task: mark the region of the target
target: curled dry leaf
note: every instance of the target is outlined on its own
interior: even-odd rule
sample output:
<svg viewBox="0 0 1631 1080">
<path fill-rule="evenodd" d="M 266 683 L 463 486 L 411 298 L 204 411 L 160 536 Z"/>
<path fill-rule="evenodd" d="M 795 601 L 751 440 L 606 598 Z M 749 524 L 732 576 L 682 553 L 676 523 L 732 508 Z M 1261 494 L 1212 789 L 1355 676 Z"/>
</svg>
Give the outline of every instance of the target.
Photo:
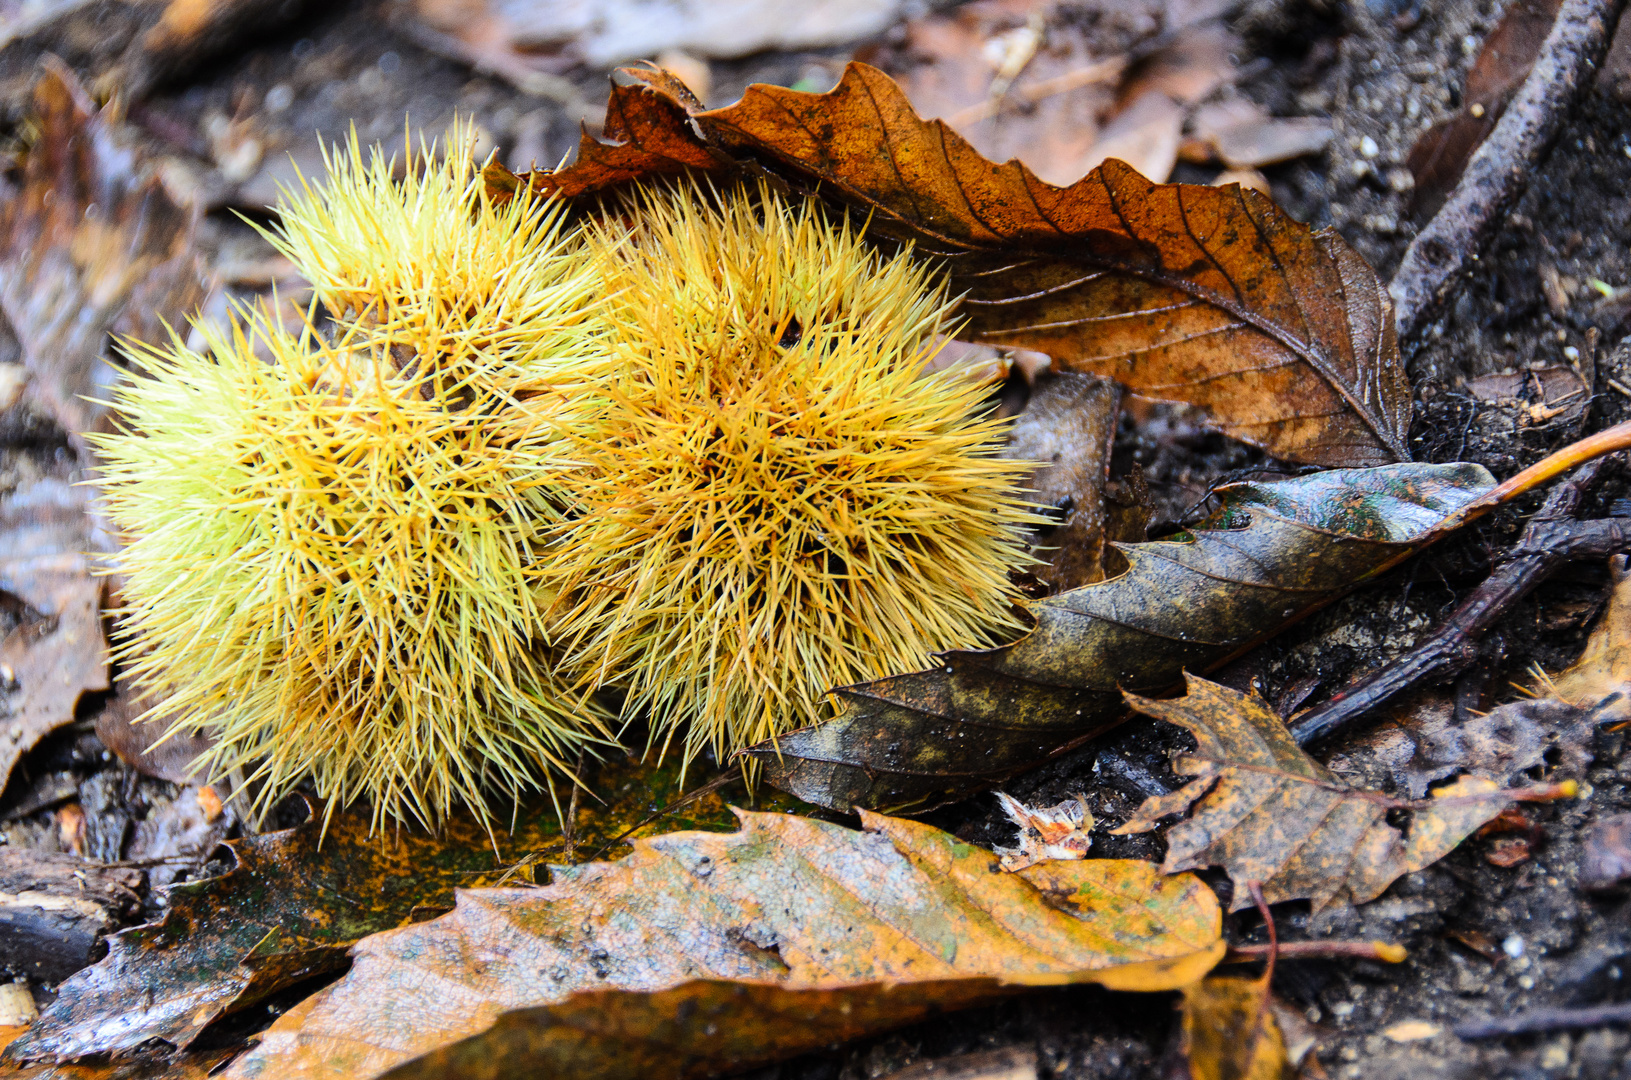
<svg viewBox="0 0 1631 1080">
<path fill-rule="evenodd" d="M 1035 570 L 1056 592 L 1102 580 L 1106 532 L 1105 490 L 1112 446 L 1120 414 L 1121 393 L 1114 383 L 1087 375 L 1065 373 L 1040 377 L 1027 405 L 1010 430 L 1004 456 L 1042 463 L 1030 477 L 1028 499 L 1049 508 L 1056 524 L 1034 531 L 1035 554 L 1049 564 Z"/>
<path fill-rule="evenodd" d="M 1091 846 L 1090 832 L 1095 819 L 1088 809 L 1085 796 L 1078 796 L 1051 807 L 1031 807 L 1000 791 L 996 796 L 1002 809 L 1019 829 L 1019 841 L 1017 847 L 993 849 L 1001 857 L 1000 866 L 1004 871 L 1012 873 L 1049 860 L 1083 859 Z"/>
<path fill-rule="evenodd" d="M 300 1080 L 396 1076 L 568 1075 L 678 1077 L 745 1067 L 916 1019 L 930 1009 L 971 1005 L 1018 985 L 1094 982 L 1126 991 L 1177 988 L 1201 976 L 1222 954 L 1220 913 L 1211 891 L 1191 876 L 1163 879 L 1149 863 L 1127 860 L 1058 861 L 1003 875 L 994 855 L 920 823 L 865 814 L 865 833 L 798 816 L 742 812 L 736 834 L 674 833 L 638 842 L 632 855 L 618 862 L 561 869 L 547 888 L 463 890 L 452 914 L 358 943 L 349 975 L 281 1018 L 228 1076 Z"/>
<path fill-rule="evenodd" d="M 1365 902 L 1377 897 L 1398 877 L 1432 864 L 1516 800 L 1558 797 L 1559 786 L 1507 790 L 1488 778 L 1465 776 L 1438 790 L 1425 803 L 1391 799 L 1378 792 L 1349 788 L 1301 750 L 1280 718 L 1261 699 L 1191 676 L 1186 697 L 1167 702 L 1128 696 L 1138 710 L 1182 727 L 1196 736 L 1197 750 L 1176 760 L 1175 771 L 1195 778 L 1178 791 L 1148 799 L 1117 834 L 1149 832 L 1161 818 L 1188 810 L 1189 817 L 1167 831 L 1168 852 L 1162 868 L 1167 872 L 1222 865 L 1235 883 L 1234 911 L 1251 905 L 1246 884 L 1259 881 L 1268 903 L 1308 897 L 1317 911 L 1334 901 Z M 1407 835 L 1388 821 L 1389 812 L 1408 810 L 1411 816 Z"/>
<path fill-rule="evenodd" d="M 920 255 L 945 261 L 954 292 L 966 291 L 967 333 L 976 340 L 1046 352 L 1059 368 L 1111 377 L 1136 394 L 1201 406 L 1220 429 L 1286 459 L 1326 465 L 1373 465 L 1404 459 L 1411 402 L 1387 300 L 1369 267 L 1334 232 L 1309 230 L 1252 190 L 1150 182 L 1116 159 L 1108 161 L 1068 188 L 1045 184 L 1020 163 L 993 164 L 940 121 L 923 121 L 887 74 L 852 62 L 835 90 L 821 96 L 756 84 L 734 106 L 706 111 L 677 79 L 659 70 L 627 72 L 638 84 L 613 87 L 604 142 L 585 136 L 574 165 L 527 178 L 536 188 L 574 197 L 690 169 L 718 172 L 759 167 L 865 214 L 875 235 L 913 243 Z M 499 193 L 521 181 L 494 167 L 489 182 Z"/>
<path fill-rule="evenodd" d="M 166 322 L 178 326 L 206 295 L 194 246 L 198 209 L 175 202 L 147 161 L 130 146 L 65 67 L 49 62 L 34 89 L 33 109 L 39 134 L 26 156 L 21 187 L 0 211 L 0 307 L 16 334 L 31 378 L 25 392 L 34 395 L 81 447 L 84 432 L 106 430 L 106 401 L 120 372 L 104 352 L 111 335 L 159 341 Z"/>
<path fill-rule="evenodd" d="M 1223 506 L 1209 527 L 1162 542 L 1116 545 L 1129 567 L 1116 577 L 1035 602 L 1028 608 L 1037 623 L 1029 635 L 1002 649 L 952 652 L 938 668 L 835 690 L 845 709 L 835 718 L 746 751 L 762 764 L 769 782 L 808 801 L 834 809 L 896 806 L 955 797 L 1008 775 L 1118 724 L 1126 712 L 1120 688 L 1158 694 L 1178 685 L 1185 670 L 1205 671 L 1405 558 L 1438 536 L 1440 524 L 1493 488 L 1492 478 L 1477 465 L 1398 465 L 1369 470 L 1331 471 L 1273 483 L 1229 485 L 1216 492 Z"/>
</svg>

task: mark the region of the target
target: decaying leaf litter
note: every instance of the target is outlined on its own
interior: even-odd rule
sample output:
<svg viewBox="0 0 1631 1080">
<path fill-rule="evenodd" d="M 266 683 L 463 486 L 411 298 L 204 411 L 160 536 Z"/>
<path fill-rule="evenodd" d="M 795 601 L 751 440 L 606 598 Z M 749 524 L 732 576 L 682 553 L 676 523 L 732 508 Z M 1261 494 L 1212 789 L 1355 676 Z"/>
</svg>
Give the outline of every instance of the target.
<svg viewBox="0 0 1631 1080">
<path fill-rule="evenodd" d="M 1402 924 L 1415 953 L 1405 978 L 1360 969 L 1357 981 L 1337 980 L 1337 987 L 1312 991 L 1310 1003 L 1320 1009 L 1328 1043 L 1319 1052 L 1329 1073 L 1353 1066 L 1341 1050 L 1363 1047 L 1367 1063 L 1379 1062 L 1401 1075 L 1417 1061 L 1432 1060 L 1473 1068 L 1478 1054 L 1497 1054 L 1493 1061 L 1508 1061 L 1513 1053 L 1541 1065 L 1558 1059 L 1557 1037 L 1538 1045 L 1475 1049 L 1444 1043 L 1442 1034 L 1422 1036 L 1422 1032 L 1445 1027 L 1425 997 L 1413 1006 L 1409 987 L 1422 972 L 1437 970 L 1466 1002 L 1486 1004 L 1490 1010 L 1566 1000 L 1556 989 L 1561 979 L 1571 979 L 1572 992 L 1586 1002 L 1611 991 L 1612 944 L 1597 931 L 1614 909 L 1584 905 L 1577 899 L 1557 918 L 1544 917 L 1571 895 L 1566 883 L 1573 861 L 1574 829 L 1585 827 L 1579 811 L 1561 803 L 1535 813 L 1532 835 L 1552 843 L 1513 869 L 1499 871 L 1482 860 L 1480 845 L 1495 842 L 1474 840 L 1450 857 L 1448 865 L 1472 876 L 1489 902 L 1474 905 L 1452 899 L 1475 891 L 1436 868 L 1411 875 L 1378 903 L 1327 915 L 1320 928 L 1346 937 L 1399 939 Z M 1612 347 L 1618 337 L 1616 300 L 1588 282 L 1593 276 L 1613 290 L 1615 258 L 1574 206 L 1569 214 L 1533 197 L 1519 208 L 1496 241 L 1496 251 L 1504 254 L 1487 277 L 1475 276 L 1464 288 L 1481 306 L 1451 307 L 1443 336 L 1428 341 L 1415 358 L 1414 375 L 1426 420 L 1412 433 L 1417 459 L 1482 461 L 1501 476 L 1567 440 L 1580 417 L 1563 414 L 1562 425 L 1553 426 L 1553 394 L 1518 379 L 1502 400 L 1518 403 L 1498 410 L 1482 409 L 1475 395 L 1469 405 L 1440 374 L 1441 370 L 1472 375 L 1500 375 L 1502 365 L 1521 370 L 1531 363 L 1583 369 L 1586 383 L 1617 397 L 1607 380 L 1624 381 L 1617 371 Z M 1426 10 L 1416 20 L 1381 18 L 1368 10 L 1347 13 L 1335 30 L 1319 33 L 1302 26 L 1304 40 L 1317 45 L 1299 53 L 1315 74 L 1298 87 L 1277 68 L 1257 91 L 1282 116 L 1327 111 L 1338 133 L 1323 161 L 1266 168 L 1277 198 L 1300 218 L 1319 220 L 1329 213 L 1359 249 L 1385 272 L 1401 247 L 1402 200 L 1395 188 L 1392 162 L 1402 161 L 1413 131 L 1402 121 L 1390 132 L 1391 118 L 1407 116 L 1412 100 L 1423 117 L 1442 115 L 1445 105 L 1436 82 L 1406 73 L 1406 65 L 1429 66 L 1440 46 L 1444 49 L 1437 71 L 1459 70 L 1476 51 L 1478 38 L 1495 23 L 1495 12 Z M 1423 604 L 1435 571 L 1463 589 L 1481 575 L 1481 565 L 1510 533 L 1511 524 L 1499 515 L 1476 535 L 1428 556 L 1422 573 L 1398 572 L 1372 591 L 1356 595 L 1260 651 L 1255 662 L 1248 656 L 1243 678 L 1258 677 L 1281 713 L 1295 708 L 1301 697 L 1326 695 L 1340 685 L 1344 668 L 1397 651 L 1399 637 L 1419 636 L 1436 615 L 1442 599 Z M 154 115 L 143 130 L 168 133 L 158 141 L 173 155 L 177 149 L 193 161 L 208 160 L 213 167 L 193 167 L 207 189 L 195 193 L 206 206 L 225 197 L 230 185 L 256 181 L 255 143 L 260 142 L 262 160 L 279 158 L 263 151 L 275 142 L 276 117 L 318 104 L 306 98 L 297 68 L 323 61 L 324 44 L 347 30 L 342 20 L 301 49 L 301 37 L 282 45 L 283 70 L 269 72 L 268 79 L 283 78 L 295 67 L 294 103 L 259 113 L 232 100 L 230 85 L 209 91 L 219 96 L 185 105 L 176 96 L 152 98 Z M 1068 775 L 1073 759 L 1065 759 L 1009 788 L 1034 805 L 1049 805 L 1086 788 L 1101 831 L 1126 819 L 1153 779 L 1177 786 L 1161 769 L 1166 747 L 1153 757 L 1147 752 L 1152 730 L 1134 726 L 1111 747 L 1076 756 L 1077 777 Z M 1199 437 L 1182 417 L 1158 412 L 1153 420 L 1118 437 L 1118 452 L 1125 459 L 1141 452 L 1171 521 L 1204 493 L 1206 475 L 1215 475 L 1219 465 L 1249 463 L 1238 451 L 1212 452 L 1213 472 L 1206 473 L 1206 456 L 1194 454 Z M 1526 659 L 1540 659 L 1553 672 L 1569 664 L 1577 648 L 1558 632 L 1586 625 L 1601 593 L 1601 580 L 1549 586 L 1530 626 L 1550 633 L 1524 636 L 1509 628 L 1493 646 L 1508 649 L 1510 666 L 1485 682 L 1498 691 L 1509 677 L 1522 679 Z M 1101 1075 L 1110 1055 L 1131 1062 L 1152 1059 L 1167 1031 L 1130 1042 L 1110 1031 L 1065 1035 L 1024 1021 L 1001 1008 L 983 1013 L 995 1034 L 1039 1043 L 1045 1066 L 1060 1074 Z M 1546 168 L 1565 180 L 1563 190 L 1610 182 L 1590 175 L 1592 169 L 1616 168 L 1612 99 L 1604 93 L 1587 97 L 1572 131 L 1578 144 L 1571 154 L 1567 135 Z M 922 1053 L 953 1052 L 967 1044 L 945 1043 L 952 1035 L 932 1025 L 917 1027 L 915 1041 L 874 1043 L 855 1066 L 886 1072 L 890 1063 Z M 378 74 L 362 82 L 389 97 L 405 66 L 426 86 L 447 70 L 396 38 L 392 59 L 363 68 Z M 571 136 L 569 124 L 543 125 L 532 114 L 511 112 L 507 122 L 491 124 L 501 142 L 518 144 L 529 138 L 538 146 L 551 137 L 562 149 Z M 996 847 L 1010 843 L 1013 830 L 991 830 L 985 802 L 944 810 L 936 820 Z M 1561 1048 L 1566 1062 L 1588 1070 L 1615 1055 L 1614 1032 L 1610 1029 L 1584 1034 Z M 1232 21 L 1230 28 L 1250 41 L 1287 40 L 1287 12 L 1277 12 L 1265 23 L 1261 13 Z M 712 64 L 717 90 L 708 103 L 726 104 L 734 97 L 755 61 Z M 1618 747 L 1599 745 L 1592 802 L 1613 797 L 1603 790 L 1614 783 L 1612 764 Z M 1590 419 L 1594 427 L 1617 418 L 1617 400 L 1594 400 Z M 279 272 L 273 264 L 244 271 L 242 261 L 233 270 L 255 283 L 271 283 Z M 1475 680 L 1463 680 L 1461 710 L 1483 708 Z M 1522 289 L 1522 267 L 1534 268 L 1534 281 L 1556 281 L 1556 288 L 1539 293 Z M 796 59 L 768 80 L 789 85 L 807 76 Z M 1587 517 L 1608 510 L 1616 481 L 1609 479 L 1597 503 L 1587 502 Z M 1099 833 L 1095 835 L 1096 850 L 1109 854 L 1133 842 Z M 1562 886 L 1554 888 L 1530 868 L 1542 865 L 1564 869 Z M 1023 18 L 989 24 L 981 33 L 1024 30 L 1030 25 Z M 1281 905 L 1281 933 L 1297 933 L 1295 908 Z M 554 154 L 530 152 L 505 159 L 519 169 L 532 159 L 553 160 Z M 1498 958 L 1478 983 L 1477 969 L 1468 977 L 1469 963 L 1484 963 L 1486 953 Z M 1041 18 L 1044 39 L 1062 34 L 1051 14 Z M 463 84 L 453 79 L 439 106 L 444 112 Z M 547 86 L 569 100 L 573 90 L 535 78 L 534 90 Z M 547 52 L 526 54 L 532 69 L 549 67 Z M 401 118 L 382 116 L 385 126 L 370 137 L 388 137 Z M 808 63 L 827 62 L 827 81 L 836 76 L 839 58 L 817 57 Z M 94 807 L 94 789 L 79 792 L 93 820 L 101 816 Z M 421 41 L 434 41 L 423 25 L 408 25 L 405 31 Z M 1341 43 L 1324 62 L 1315 53 L 1320 42 Z M 1122 51 L 1140 62 L 1156 48 L 1137 50 L 1135 41 Z M 1369 985 L 1368 1001 L 1344 993 L 1349 987 Z M 188 127 L 197 132 L 190 147 L 177 143 Z M 1372 56 L 1384 60 L 1380 75 L 1366 68 Z M 598 88 L 580 93 L 580 103 L 602 97 Z M 1109 25 L 1107 37 L 1130 33 L 1124 25 Z M 70 749 L 55 759 L 72 766 L 76 754 Z M 1126 460 L 1111 470 L 1118 480 L 1126 475 Z M 1469 1008 L 1447 1014 L 1452 1019 L 1481 1012 Z M 1209 176 L 1184 173 L 1181 164 L 1179 179 L 1204 180 Z M 1325 102 L 1311 110 L 1296 99 L 1315 102 L 1323 94 Z M 1609 239 L 1618 234 L 1605 222 L 1598 229 Z M 1529 930 L 1537 913 L 1542 913 L 1540 933 Z M 422 5 L 413 15 L 434 14 L 434 5 Z M 1362 1043 L 1367 1033 L 1381 1040 L 1374 1048 Z M 1024 45 L 1017 33 L 1003 47 Z M 1563 970 L 1570 960 L 1578 961 L 1579 971 Z M 1092 1048 L 1114 1048 L 1114 1054 L 1094 1053 Z M 1588 342 L 1585 330 L 1596 328 L 1599 334 Z M 285 94 L 270 95 L 270 104 L 285 100 Z M 400 115 L 402 103 L 391 102 L 388 107 Z M 1486 316 L 1492 311 L 1497 322 L 1493 331 Z M 1378 151 L 1367 155 L 1366 136 Z M 1423 445 L 1444 442 L 1424 455 Z M 1352 1001 L 1352 1011 L 1333 1008 Z M 346 71 L 343 60 L 329 71 Z M 1489 427 L 1499 417 L 1507 427 Z M 165 122 L 181 116 L 181 125 Z"/>
</svg>

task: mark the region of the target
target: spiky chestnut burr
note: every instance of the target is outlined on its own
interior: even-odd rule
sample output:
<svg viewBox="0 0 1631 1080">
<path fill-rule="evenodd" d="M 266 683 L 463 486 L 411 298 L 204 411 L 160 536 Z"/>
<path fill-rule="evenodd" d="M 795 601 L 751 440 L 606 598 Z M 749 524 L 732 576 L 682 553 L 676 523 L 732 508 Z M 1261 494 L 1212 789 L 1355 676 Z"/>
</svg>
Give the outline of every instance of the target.
<svg viewBox="0 0 1631 1080">
<path fill-rule="evenodd" d="M 180 726 L 202 722 L 217 739 L 205 765 L 212 776 L 247 768 L 264 809 L 307 774 L 331 807 L 365 796 L 377 818 L 414 816 L 433 826 L 461 802 L 485 815 L 490 786 L 514 795 L 606 733 L 602 716 L 560 679 L 539 652 L 539 556 L 545 533 L 561 516 L 552 483 L 566 463 L 558 426 L 577 408 L 572 388 L 603 356 L 592 298 L 599 288 L 580 242 L 562 235 L 556 210 L 537 202 L 490 205 L 462 142 L 439 164 L 429 153 L 413 156 L 401 181 L 379 153 L 366 165 L 355 140 L 331 158 L 327 187 L 290 194 L 274 239 L 311 281 L 330 316 L 290 335 L 257 312 L 241 312 L 229 332 L 209 332 L 202 353 L 180 342 L 131 350 L 143 370 L 118 391 L 116 403 L 132 432 L 101 439 L 110 514 L 125 534 L 123 651 L 139 684 L 165 691 L 153 718 Z"/>
<path fill-rule="evenodd" d="M 582 465 L 563 481 L 575 506 L 546 572 L 559 594 L 554 627 L 570 656 L 594 684 L 626 687 L 629 714 L 649 709 L 654 735 L 666 741 L 684 726 L 687 759 L 710 746 L 718 756 L 820 718 L 827 688 L 921 666 L 933 650 L 981 644 L 1016 627 L 1008 570 L 1027 562 L 1021 528 L 1034 521 L 1019 488 L 1032 465 L 998 457 L 1005 426 L 982 405 L 987 390 L 957 373 L 923 373 L 951 308 L 936 275 L 905 255 L 882 257 L 845 224 L 832 224 L 812 199 L 791 206 L 766 187 L 715 194 L 686 185 L 646 192 L 588 230 L 614 300 L 607 316 L 616 360 L 600 387 L 607 404 L 573 452 Z"/>
</svg>

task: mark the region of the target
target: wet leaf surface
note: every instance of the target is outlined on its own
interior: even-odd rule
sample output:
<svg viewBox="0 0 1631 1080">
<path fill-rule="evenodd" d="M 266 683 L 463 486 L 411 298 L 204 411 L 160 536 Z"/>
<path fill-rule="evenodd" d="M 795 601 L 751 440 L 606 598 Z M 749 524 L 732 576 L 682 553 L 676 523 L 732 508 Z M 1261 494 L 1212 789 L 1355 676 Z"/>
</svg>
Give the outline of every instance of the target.
<svg viewBox="0 0 1631 1080">
<path fill-rule="evenodd" d="M 440 837 L 407 828 L 370 836 L 367 807 L 336 812 L 324 836 L 320 816 L 291 829 L 227 842 L 237 865 L 223 876 L 175 885 L 163 920 L 116 935 L 106 958 L 70 979 L 30 1033 L 11 1047 L 12 1056 L 69 1058 L 128 1049 L 155 1037 L 184 1048 L 216 1017 L 246 1007 L 309 977 L 345 966 L 345 950 L 362 937 L 452 908 L 455 888 L 491 885 L 507 879 L 528 882 L 533 860 L 566 861 L 566 842 L 555 806 L 544 800 L 521 808 L 512 830 L 490 837 L 469 815 L 454 819 Z M 619 761 L 586 770 L 585 779 L 596 795 L 582 795 L 572 840 L 581 858 L 609 845 L 679 795 L 679 763 L 654 768 Z M 736 820 L 715 792 L 634 831 L 635 837 L 681 827 L 730 828 Z"/>
<path fill-rule="evenodd" d="M 1479 466 L 1398 465 L 1371 470 L 1332 471 L 1274 483 L 1230 485 L 1217 492 L 1224 506 L 1209 527 L 1169 541 L 1118 546 L 1129 568 L 1108 580 L 1037 601 L 1029 609 L 1037 624 L 1029 635 L 1002 649 L 948 654 L 942 667 L 835 690 L 845 710 L 834 719 L 749 749 L 770 782 L 810 802 L 836 809 L 897 806 L 955 798 L 1119 723 L 1125 712 L 1120 688 L 1158 694 L 1176 686 L 1185 670 L 1205 670 L 1351 589 L 1430 541 L 1441 521 L 1491 488 L 1492 478 Z"/>
<path fill-rule="evenodd" d="M 689 168 L 714 170 L 759 166 L 865 213 L 876 234 L 914 243 L 921 254 L 946 260 L 954 292 L 965 291 L 972 339 L 1049 353 L 1059 368 L 1112 377 L 1137 394 L 1201 406 L 1222 431 L 1290 460 L 1329 465 L 1375 465 L 1408 458 L 1409 388 L 1394 341 L 1390 308 L 1370 269 L 1335 233 L 1301 226 L 1253 190 L 1152 183 L 1118 160 L 1110 160 L 1067 189 L 1042 182 L 1021 163 L 993 164 L 940 121 L 922 121 L 895 82 L 878 69 L 852 62 L 835 90 L 821 96 L 757 84 L 729 108 L 704 110 L 674 76 L 659 70 L 629 70 L 638 85 L 613 87 L 605 143 L 586 136 L 573 166 L 529 176 L 534 186 L 572 197 Z M 491 182 L 498 190 L 516 182 L 495 171 Z"/>
<path fill-rule="evenodd" d="M 560 870 L 548 888 L 467 890 L 448 916 L 360 942 L 349 975 L 283 1017 L 228 1076 L 299 1078 L 376 1076 L 402 1064 L 402 1075 L 490 1076 L 564 1072 L 576 1075 L 687 1076 L 776 1058 L 920 1017 L 928 1009 L 967 1006 L 1015 985 L 1090 981 L 1125 990 L 1171 989 L 1195 980 L 1221 956 L 1220 915 L 1213 894 L 1192 876 L 1163 879 L 1148 862 L 1112 859 L 1046 863 L 1015 874 L 1001 874 L 996 856 L 923 824 L 865 814 L 866 833 L 794 815 L 744 813 L 736 834 L 676 833 L 641 841 L 627 859 Z M 407 1067 L 404 1063 L 426 1053 L 443 1055 Z"/>
<path fill-rule="evenodd" d="M 1555 789 L 1505 789 L 1487 777 L 1465 776 L 1433 792 L 1432 799 L 1414 803 L 1348 787 L 1301 750 L 1281 720 L 1261 699 L 1191 676 L 1186 697 L 1165 702 L 1128 696 L 1140 711 L 1185 728 L 1197 738 L 1197 752 L 1179 757 L 1174 766 L 1179 775 L 1195 777 L 1180 790 L 1148 799 L 1117 834 L 1148 832 L 1166 815 L 1188 812 L 1189 817 L 1167 831 L 1168 853 L 1161 869 L 1169 873 L 1213 865 L 1225 867 L 1236 887 L 1232 911 L 1251 906 L 1247 883 L 1259 882 L 1268 903 L 1308 898 L 1316 912 L 1336 900 L 1362 904 L 1377 897 L 1397 878 L 1436 861 L 1519 798 L 1555 796 Z M 1408 833 L 1389 822 L 1390 811 L 1410 810 Z"/>
</svg>

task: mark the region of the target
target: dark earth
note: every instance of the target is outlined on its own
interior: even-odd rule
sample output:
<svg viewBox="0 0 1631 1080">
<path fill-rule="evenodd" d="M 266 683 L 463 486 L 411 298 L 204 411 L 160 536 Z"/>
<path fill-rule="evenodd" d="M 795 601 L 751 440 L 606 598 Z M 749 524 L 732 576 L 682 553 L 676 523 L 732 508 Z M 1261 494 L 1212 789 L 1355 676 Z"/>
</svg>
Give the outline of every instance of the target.
<svg viewBox="0 0 1631 1080">
<path fill-rule="evenodd" d="M 1623 734 L 1599 734 L 1581 799 L 1528 806 L 1530 857 L 1505 868 L 1489 859 L 1500 838 L 1472 838 L 1440 863 L 1402 879 L 1373 904 L 1312 915 L 1304 903 L 1274 910 L 1282 941 L 1324 936 L 1396 942 L 1409 948 L 1408 961 L 1281 961 L 1274 991 L 1303 1016 L 1316 1048 L 1302 1062 L 1301 1077 L 1631 1080 L 1631 1032 L 1624 1026 L 1465 1042 L 1447 1029 L 1468 1018 L 1631 999 L 1631 909 L 1624 895 L 1589 895 L 1576 887 L 1584 832 L 1594 820 L 1631 809 L 1631 769 Z M 1422 339 L 1402 343 L 1417 397 L 1412 449 L 1419 460 L 1480 462 L 1501 479 L 1587 432 L 1631 417 L 1631 302 L 1616 293 L 1631 284 L 1631 90 L 1610 65 L 1581 98 L 1487 250 Z M 473 115 L 510 166 L 560 161 L 605 96 L 606 72 L 569 69 L 540 97 L 428 51 L 399 31 L 373 2 L 321 5 L 156 89 L 130 119 L 168 151 L 222 166 L 197 170 L 210 206 L 206 237 L 221 261 L 248 264 L 243 287 L 256 289 L 254 236 L 236 214 L 263 216 L 292 151 L 305 174 L 321 173 L 307 132 L 340 138 L 353 123 L 364 142 L 397 139 L 405 116 L 434 133 L 456 114 Z M 1301 221 L 1335 228 L 1388 279 L 1422 221 L 1404 164 L 1419 131 L 1456 111 L 1468 66 L 1502 12 L 1499 0 L 1251 0 L 1227 17 L 1247 45 L 1245 92 L 1278 115 L 1328 115 L 1337 135 L 1323 154 L 1263 169 L 1277 201 Z M 1150 1080 L 1184 1075 L 1174 998 L 1082 989 L 1041 992 L 760 1071 L 762 1080 L 861 1080 L 985 1049 L 1033 1048 L 1041 1075 L 1066 1080 Z M 1312 704 L 1421 641 L 1485 575 L 1540 501 L 1537 495 L 1476 525 L 1246 656 L 1216 677 L 1284 707 Z M 62 851 L 58 808 L 75 798 L 85 814 L 84 856 L 140 869 L 125 925 L 163 910 L 158 885 L 219 869 L 199 860 L 143 864 L 166 830 L 204 827 L 176 806 L 182 787 L 138 774 L 101 745 L 91 722 L 101 702 L 84 702 L 81 722 L 50 737 L 21 763 L 0 800 L 0 843 Z M 1534 664 L 1554 673 L 1574 661 L 1604 600 L 1606 566 L 1570 565 L 1506 614 L 1486 641 L 1483 662 L 1458 685 L 1433 686 L 1381 712 L 1402 714 L 1455 693 L 1483 708 L 1513 698 Z M 1035 806 L 1085 791 L 1097 821 L 1093 855 L 1160 858 L 1158 839 L 1109 835 L 1150 793 L 1179 785 L 1167 762 L 1188 737 L 1137 719 L 1106 739 L 1009 783 L 1009 793 Z M 1199 515 L 1209 486 L 1224 478 L 1283 470 L 1257 452 L 1197 429 L 1179 409 L 1161 406 L 1123 419 L 1111 474 L 1141 469 L 1156 502 L 1156 535 Z M 20 404 L 0 414 L 0 490 L 12 491 L 42 474 L 74 478 L 78 465 L 68 439 L 43 416 Z M 848 48 L 714 62 L 710 105 L 727 104 L 753 81 L 826 89 L 852 53 Z M 988 795 L 933 812 L 931 822 L 983 845 L 1010 843 L 1013 832 Z M 1589 408 L 1538 415 L 1530 369 L 1574 367 L 1591 378 Z M 226 1023 L 213 1040 L 230 1045 L 313 988 L 305 987 Z M 1584 517 L 1627 514 L 1631 477 L 1612 468 Z M 253 129 L 266 166 L 231 169 L 232 140 Z M 1260 918 L 1249 910 L 1226 919 L 1234 943 L 1266 941 Z M 8 975 L 28 976 L 42 1005 L 66 971 L 43 978 L 13 957 Z M 1158 27 L 1104 16 L 1104 27 L 1131 46 Z M 1401 1042 L 1382 1032 L 1410 1020 L 1436 1026 L 1437 1035 Z M 1217 168 L 1180 163 L 1174 180 L 1208 182 Z M 16 360 L 17 345 L 0 325 L 0 361 Z M 1316 756 L 1359 752 L 1339 739 Z M 1083 11 L 1114 12 L 1116 0 Z"/>
</svg>

